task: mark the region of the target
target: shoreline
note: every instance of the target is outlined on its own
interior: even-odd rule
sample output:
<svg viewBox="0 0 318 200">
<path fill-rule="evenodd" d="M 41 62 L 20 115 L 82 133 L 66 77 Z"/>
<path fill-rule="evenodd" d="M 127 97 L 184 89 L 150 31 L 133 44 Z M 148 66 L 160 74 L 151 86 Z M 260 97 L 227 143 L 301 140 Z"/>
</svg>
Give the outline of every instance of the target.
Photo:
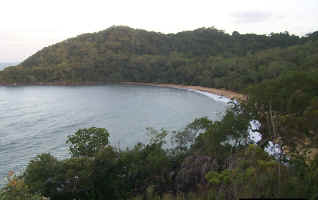
<svg viewBox="0 0 318 200">
<path fill-rule="evenodd" d="M 95 82 L 91 81 L 83 82 L 74 82 L 62 81 L 59 81 L 55 82 L 43 82 L 25 83 L 1 83 L 0 81 L 0 86 L 86 86 L 103 85 L 110 84 L 112 83 L 100 82 Z"/>
<path fill-rule="evenodd" d="M 240 101 L 245 101 L 247 98 L 247 96 L 240 93 L 228 90 L 222 89 L 211 88 L 200 86 L 183 85 L 179 84 L 160 83 L 156 83 L 134 82 L 108 82 L 110 83 L 102 82 L 73 82 L 61 81 L 59 82 L 46 82 L 24 83 L 0 83 L 0 86 L 87 86 L 102 85 L 113 84 L 132 85 L 149 86 L 162 87 L 171 88 L 182 89 L 193 90 L 197 92 L 204 92 L 212 95 L 216 95 L 220 97 L 231 99 L 234 99 Z"/>
<path fill-rule="evenodd" d="M 244 95 L 236 92 L 223 89 L 210 88 L 206 87 L 198 86 L 184 85 L 174 84 L 158 83 L 154 83 L 134 82 L 120 82 L 120 84 L 127 85 L 136 85 L 147 86 L 164 87 L 169 88 L 184 89 L 193 90 L 201 92 L 206 92 L 210 94 L 215 95 L 222 97 L 224 97 L 230 99 L 234 99 L 239 101 L 243 101 L 247 99 L 247 96 Z"/>
</svg>

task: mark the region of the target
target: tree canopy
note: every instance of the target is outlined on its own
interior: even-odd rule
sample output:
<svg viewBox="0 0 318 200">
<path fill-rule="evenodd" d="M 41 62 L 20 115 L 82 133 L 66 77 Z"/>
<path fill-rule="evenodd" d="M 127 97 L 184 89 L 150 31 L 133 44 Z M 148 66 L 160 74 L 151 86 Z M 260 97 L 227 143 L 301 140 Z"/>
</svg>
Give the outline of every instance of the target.
<svg viewBox="0 0 318 200">
<path fill-rule="evenodd" d="M 93 127 L 79 130 L 68 138 L 70 158 L 59 160 L 49 154 L 41 154 L 30 161 L 23 175 L 14 177 L 12 172 L 8 177 L 8 184 L 0 190 L 0 200 L 27 199 L 38 200 L 47 197 L 51 199 L 79 199 L 83 200 L 120 199 L 146 200 L 151 199 L 193 199 L 200 200 L 221 199 L 228 200 L 246 198 L 297 198 L 318 199 L 318 125 L 318 51 L 317 31 L 302 38 L 286 33 L 273 33 L 269 35 L 242 34 L 235 32 L 231 35 L 214 28 L 205 28 L 173 34 L 164 34 L 133 29 L 126 27 L 112 27 L 107 30 L 92 34 L 84 34 L 43 49 L 24 61 L 20 65 L 8 68 L 0 73 L 0 84 L 20 83 L 25 84 L 69 82 L 73 83 L 98 82 L 102 83 L 126 81 L 159 82 L 188 84 L 230 89 L 245 92 L 248 98 L 238 104 L 234 102 L 221 121 L 211 121 L 206 118 L 196 119 L 182 130 L 170 133 L 164 130 L 149 129 L 150 142 L 146 144 L 136 144 L 133 148 L 124 150 L 113 147 L 109 142 L 109 134 L 106 129 Z M 250 139 L 250 131 L 257 131 L 262 137 L 257 143 Z M 260 125 L 254 130 L 250 122 L 256 120 Z M 267 149 L 271 145 L 277 149 L 272 153 Z M 172 144 L 166 146 L 169 137 Z"/>
<path fill-rule="evenodd" d="M 56 83 L 83 84 L 88 82 L 103 83 L 127 81 L 171 83 L 197 85 L 235 90 L 241 90 L 252 84 L 259 83 L 264 80 L 272 79 L 290 71 L 306 71 L 317 70 L 318 48 L 316 33 L 309 34 L 305 37 L 300 37 L 287 33 L 273 33 L 269 35 L 243 34 L 236 32 L 229 34 L 214 28 L 202 28 L 192 31 L 186 31 L 175 34 L 165 34 L 130 28 L 122 26 L 114 26 L 103 31 L 81 35 L 44 48 L 27 59 L 17 66 L 10 67 L 0 73 L 0 84 L 35 84 Z"/>
</svg>

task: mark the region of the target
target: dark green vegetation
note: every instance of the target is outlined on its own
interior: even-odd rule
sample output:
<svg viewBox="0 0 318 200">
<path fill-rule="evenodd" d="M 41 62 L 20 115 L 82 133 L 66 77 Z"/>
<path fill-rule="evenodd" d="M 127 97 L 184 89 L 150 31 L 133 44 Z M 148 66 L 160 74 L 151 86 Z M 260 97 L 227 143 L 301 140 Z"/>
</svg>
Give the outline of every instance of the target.
<svg viewBox="0 0 318 200">
<path fill-rule="evenodd" d="M 317 149 L 318 115 L 318 72 L 293 72 L 248 88 L 249 99 L 239 104 L 234 104 L 226 113 L 223 120 L 213 122 L 205 118 L 196 119 L 183 130 L 170 133 L 164 130 L 158 131 L 149 128 L 150 141 L 146 144 L 137 144 L 134 148 L 123 150 L 115 148 L 108 143 L 109 134 L 106 129 L 98 128 L 81 129 L 69 137 L 67 141 L 71 157 L 64 160 L 58 160 L 50 154 L 41 154 L 29 163 L 23 175 L 17 177 L 10 175 L 8 185 L 0 191 L 0 200 L 21 199 L 39 199 L 44 196 L 53 200 L 58 199 L 82 199 L 86 200 L 125 199 L 145 200 L 150 199 L 191 199 L 204 200 L 214 199 L 265 198 L 300 198 L 316 199 L 318 195 L 318 155 L 313 154 L 310 150 Z M 262 138 L 256 145 L 249 137 L 250 120 L 257 119 L 262 125 L 256 129 L 262 134 Z M 270 141 L 278 145 L 280 150 L 273 155 L 269 155 L 265 150 Z"/>
<path fill-rule="evenodd" d="M 123 81 L 165 82 L 220 87 L 244 91 L 248 97 L 246 101 L 235 104 L 226 113 L 222 121 L 212 122 L 205 118 L 197 119 L 187 126 L 184 130 L 170 133 L 164 130 L 158 131 L 150 129 L 150 139 L 148 144 L 137 144 L 134 148 L 124 150 L 115 148 L 108 143 L 108 133 L 106 129 L 92 128 L 79 130 L 67 140 L 71 157 L 64 160 L 57 160 L 54 156 L 47 154 L 40 155 L 30 162 L 22 176 L 9 175 L 8 183 L 0 192 L 0 200 L 23 199 L 40 199 L 45 196 L 51 199 L 79 199 L 83 200 L 128 199 L 142 200 L 159 199 L 180 199 L 197 200 L 222 199 L 229 200 L 243 198 L 297 198 L 318 199 L 318 155 L 314 153 L 318 147 L 318 68 L 317 33 L 301 38 L 284 33 L 267 36 L 233 34 L 229 35 L 214 29 L 202 29 L 170 35 L 166 35 L 121 27 L 115 27 L 99 33 L 83 35 L 44 49 L 28 59 L 19 66 L 8 69 L 0 74 L 4 83 L 27 83 L 64 81 L 73 83 L 92 81 L 102 82 Z M 257 120 L 261 123 L 257 130 L 263 137 L 256 145 L 249 137 L 250 120 Z M 265 150 L 271 142 L 277 145 L 278 151 L 273 155 L 269 155 Z"/>
<path fill-rule="evenodd" d="M 192 31 L 181 32 L 176 34 L 164 34 L 129 28 L 116 26 L 97 33 L 84 34 L 45 48 L 30 57 L 16 67 L 11 67 L 0 73 L 0 84 L 15 84 L 63 83 L 74 84 L 92 82 L 104 83 L 126 81 L 172 83 L 191 85 L 197 85 L 235 90 L 245 89 L 247 85 L 258 83 L 265 80 L 274 78 L 289 71 L 312 70 L 317 62 L 318 50 L 317 32 L 309 34 L 305 37 L 300 37 L 287 33 L 273 33 L 269 35 L 241 34 L 234 32 L 230 35 L 214 28 L 203 28 Z"/>
</svg>

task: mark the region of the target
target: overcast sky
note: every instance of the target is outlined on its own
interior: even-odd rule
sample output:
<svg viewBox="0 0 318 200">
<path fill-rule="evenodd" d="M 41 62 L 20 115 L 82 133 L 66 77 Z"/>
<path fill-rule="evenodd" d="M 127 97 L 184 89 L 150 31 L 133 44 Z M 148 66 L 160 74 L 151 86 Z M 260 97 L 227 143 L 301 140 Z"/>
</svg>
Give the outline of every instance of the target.
<svg viewBox="0 0 318 200">
<path fill-rule="evenodd" d="M 186 30 L 191 30 L 202 27 L 215 27 L 229 33 L 235 30 L 241 33 L 249 33 L 268 34 L 272 32 L 282 32 L 287 31 L 294 34 L 301 35 L 318 30 L 318 0 L 223 0 L 161 0 L 157 1 L 145 0 L 118 0 L 114 1 L 106 0 L 26 0 L 1 0 L 0 7 L 0 62 L 20 62 L 44 47 L 83 33 L 101 31 L 113 25 L 126 25 L 131 27 L 166 33 L 174 33 Z"/>
</svg>

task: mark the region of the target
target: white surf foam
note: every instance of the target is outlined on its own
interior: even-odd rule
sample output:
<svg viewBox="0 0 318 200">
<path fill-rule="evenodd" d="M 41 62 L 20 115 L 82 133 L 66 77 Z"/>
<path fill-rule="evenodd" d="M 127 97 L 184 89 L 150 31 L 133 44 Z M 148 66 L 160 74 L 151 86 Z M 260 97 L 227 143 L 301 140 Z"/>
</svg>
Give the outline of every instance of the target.
<svg viewBox="0 0 318 200">
<path fill-rule="evenodd" d="M 202 91 L 193 89 L 186 89 L 189 91 L 195 92 L 203 95 L 213 99 L 216 101 L 225 102 L 223 103 L 228 103 L 232 101 L 231 99 L 226 97 L 214 94 L 207 92 Z"/>
</svg>

